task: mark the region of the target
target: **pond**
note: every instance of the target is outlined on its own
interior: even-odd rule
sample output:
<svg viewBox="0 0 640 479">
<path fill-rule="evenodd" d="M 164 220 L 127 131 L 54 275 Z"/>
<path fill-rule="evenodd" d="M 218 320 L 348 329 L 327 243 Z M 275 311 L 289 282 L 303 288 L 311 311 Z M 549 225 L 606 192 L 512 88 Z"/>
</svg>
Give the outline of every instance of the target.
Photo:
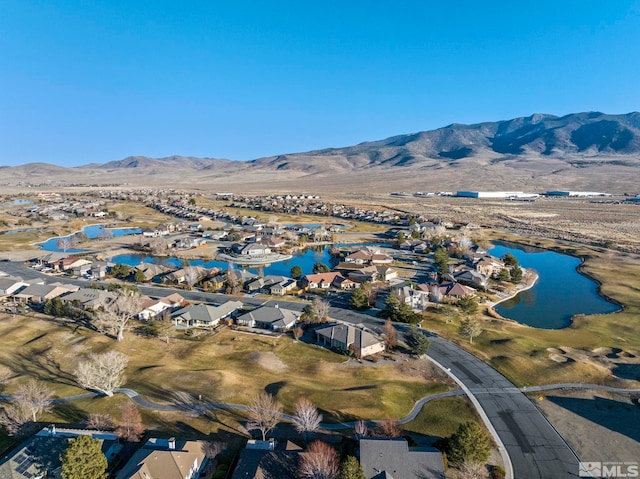
<svg viewBox="0 0 640 479">
<path fill-rule="evenodd" d="M 141 228 L 104 228 L 104 225 L 91 225 L 83 228 L 82 232 L 86 235 L 88 239 L 95 239 L 103 236 L 105 237 L 112 236 L 116 237 L 141 233 Z M 73 235 L 63 237 L 57 237 L 51 238 L 42 243 L 38 243 L 42 250 L 47 251 L 60 252 L 64 251 L 58 247 L 58 241 L 62 239 L 70 239 Z M 70 248 L 65 251 L 68 252 L 81 252 L 85 250 Z"/>
<path fill-rule="evenodd" d="M 514 297 L 495 306 L 495 310 L 502 316 L 533 327 L 551 329 L 559 329 L 567 327 L 571 324 L 571 318 L 577 314 L 604 314 L 619 311 L 620 307 L 599 295 L 596 282 L 578 272 L 576 268 L 580 265 L 581 260 L 575 257 L 537 248 L 510 243 L 497 243 L 488 251 L 492 256 L 500 258 L 507 253 L 513 254 L 522 267 L 536 271 L 539 277 L 537 283 L 530 289 L 519 293 Z"/>
<path fill-rule="evenodd" d="M 331 257 L 329 253 L 330 246 L 318 246 L 314 247 L 308 247 L 300 251 L 294 252 L 291 259 L 262 266 L 263 275 L 274 275 L 289 276 L 292 266 L 300 266 L 304 275 L 312 273 L 313 267 L 316 262 L 321 262 L 332 267 L 337 264 L 337 260 Z M 173 267 L 180 267 L 183 261 L 175 257 L 158 257 L 142 254 L 123 254 L 112 257 L 110 261 L 135 267 L 142 263 L 147 263 L 158 264 Z M 206 268 L 212 268 L 216 267 L 225 270 L 228 268 L 228 263 L 214 260 L 192 259 L 187 262 L 193 266 L 202 266 Z M 240 269 L 245 269 L 250 272 L 258 274 L 260 270 L 254 266 L 243 268 L 242 265 L 236 264 L 233 268 Z M 358 246 L 384 247 L 385 245 L 368 243 L 359 245 Z M 339 245 L 343 247 L 355 246 L 357 245 Z"/>
</svg>

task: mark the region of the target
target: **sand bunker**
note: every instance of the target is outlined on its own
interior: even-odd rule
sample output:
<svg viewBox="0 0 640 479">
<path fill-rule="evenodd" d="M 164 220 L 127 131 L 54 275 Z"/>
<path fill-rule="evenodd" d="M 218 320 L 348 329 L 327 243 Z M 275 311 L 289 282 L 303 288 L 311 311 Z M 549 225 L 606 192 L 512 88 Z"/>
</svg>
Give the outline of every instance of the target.
<svg viewBox="0 0 640 479">
<path fill-rule="evenodd" d="M 276 372 L 281 372 L 287 369 L 287 365 L 281 360 L 272 352 L 254 352 L 249 355 L 249 359 L 254 362 L 258 364 L 264 368 Z"/>
</svg>

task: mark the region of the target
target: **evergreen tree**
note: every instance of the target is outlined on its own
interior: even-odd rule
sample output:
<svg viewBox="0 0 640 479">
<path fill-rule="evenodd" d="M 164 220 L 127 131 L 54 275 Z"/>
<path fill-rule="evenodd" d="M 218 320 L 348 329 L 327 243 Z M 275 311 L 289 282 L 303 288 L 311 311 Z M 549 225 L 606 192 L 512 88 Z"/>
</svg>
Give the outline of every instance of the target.
<svg viewBox="0 0 640 479">
<path fill-rule="evenodd" d="M 449 256 L 446 249 L 440 246 L 434 253 L 434 264 L 438 272 L 441 274 L 447 273 L 448 269 Z"/>
<path fill-rule="evenodd" d="M 300 266 L 296 265 L 295 265 L 291 268 L 290 272 L 290 276 L 294 279 L 298 279 L 302 277 L 302 269 Z"/>
<path fill-rule="evenodd" d="M 454 464 L 461 464 L 464 462 L 478 462 L 483 463 L 488 460 L 490 452 L 490 443 L 488 435 L 485 431 L 479 424 L 472 422 L 467 422 L 460 425 L 457 430 L 451 437 L 448 442 L 447 458 Z"/>
<path fill-rule="evenodd" d="M 511 277 L 509 270 L 505 268 L 501 269 L 499 274 L 498 277 L 499 281 L 504 282 L 509 281 Z"/>
<path fill-rule="evenodd" d="M 523 272 L 521 268 L 517 265 L 513 266 L 513 267 L 510 272 L 510 278 L 512 282 L 516 283 L 521 281 L 523 276 Z"/>
<path fill-rule="evenodd" d="M 341 464 L 340 470 L 340 474 L 339 479 L 366 479 L 363 469 L 356 457 L 352 456 L 348 456 Z"/>
<path fill-rule="evenodd" d="M 44 307 L 44 313 L 48 315 L 56 317 L 60 317 L 65 316 L 68 311 L 68 309 L 59 297 L 55 297 L 46 301 Z"/>
<path fill-rule="evenodd" d="M 108 476 L 106 471 L 108 466 L 107 459 L 101 449 L 101 441 L 93 438 L 87 435 L 80 435 L 70 441 L 70 443 L 60 456 L 62 470 L 61 475 L 62 479 L 106 479 Z"/>
<path fill-rule="evenodd" d="M 419 330 L 413 325 L 408 331 L 405 336 L 405 342 L 414 354 L 419 355 L 419 356 L 427 353 L 430 343 L 427 337 Z"/>
<path fill-rule="evenodd" d="M 518 265 L 518 261 L 516 257 L 511 253 L 505 253 L 507 254 L 503 255 L 502 260 L 506 266 L 516 266 Z"/>
<path fill-rule="evenodd" d="M 130 267 L 124 264 L 116 264 L 112 269 L 111 271 L 113 275 L 117 278 L 125 278 L 129 276 L 131 272 Z"/>
<path fill-rule="evenodd" d="M 331 272 L 330 271 L 330 267 L 325 264 L 321 262 L 316 262 L 313 267 L 313 272 L 314 274 Z"/>
<path fill-rule="evenodd" d="M 478 303 L 476 299 L 469 295 L 467 295 L 462 297 L 458 300 L 457 305 L 460 309 L 466 316 L 470 316 L 476 314 L 478 311 Z"/>
<path fill-rule="evenodd" d="M 364 310 L 369 307 L 368 303 L 368 299 L 366 293 L 363 288 L 356 288 L 352 293 L 349 300 L 349 305 L 352 309 L 359 310 Z"/>
<path fill-rule="evenodd" d="M 134 278 L 135 282 L 140 283 L 145 281 L 146 280 L 145 275 L 141 270 L 136 269 Z"/>
<path fill-rule="evenodd" d="M 392 292 L 387 298 L 384 309 L 380 311 L 377 315 L 379 317 L 390 319 L 395 322 L 400 322 L 414 324 L 420 321 L 421 317 L 419 314 L 414 313 L 412 309 L 408 304 L 401 301 L 397 294 Z"/>
</svg>

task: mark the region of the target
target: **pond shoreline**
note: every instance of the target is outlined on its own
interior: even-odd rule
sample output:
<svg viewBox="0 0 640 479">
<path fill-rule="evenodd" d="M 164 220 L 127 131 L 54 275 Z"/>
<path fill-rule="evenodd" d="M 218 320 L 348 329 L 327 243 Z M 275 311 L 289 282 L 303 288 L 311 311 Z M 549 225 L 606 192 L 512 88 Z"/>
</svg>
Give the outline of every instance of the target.
<svg viewBox="0 0 640 479">
<path fill-rule="evenodd" d="M 520 264 L 526 265 L 529 271 L 534 270 L 538 276 L 525 287 L 519 289 L 512 294 L 488 305 L 488 315 L 497 318 L 502 318 L 540 329 L 565 329 L 571 327 L 581 316 L 612 313 L 621 311 L 624 307 L 601 292 L 601 283 L 583 270 L 586 259 L 583 255 L 571 254 L 560 248 L 546 248 L 520 241 L 502 239 L 492 241 L 493 245 L 488 252 L 494 256 L 500 257 L 509 252 L 517 257 Z M 533 289 L 533 293 L 518 297 L 519 293 Z"/>
</svg>

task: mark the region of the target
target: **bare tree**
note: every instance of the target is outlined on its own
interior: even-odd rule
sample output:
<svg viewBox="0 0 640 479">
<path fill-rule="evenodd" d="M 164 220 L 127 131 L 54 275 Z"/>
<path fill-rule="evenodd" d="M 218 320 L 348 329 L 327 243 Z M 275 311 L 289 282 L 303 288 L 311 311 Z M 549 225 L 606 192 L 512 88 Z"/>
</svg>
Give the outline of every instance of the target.
<svg viewBox="0 0 640 479">
<path fill-rule="evenodd" d="M 430 289 L 429 294 L 431 301 L 435 304 L 438 309 L 443 300 L 443 295 L 438 284 L 434 284 Z"/>
<path fill-rule="evenodd" d="M 380 423 L 376 430 L 376 435 L 382 437 L 393 438 L 397 438 L 402 436 L 402 430 L 397 420 L 387 420 Z"/>
<path fill-rule="evenodd" d="M 156 322 L 156 327 L 157 333 L 159 338 L 163 340 L 168 344 L 169 344 L 171 336 L 175 333 L 175 326 L 172 321 L 170 315 L 165 311 L 162 315 L 160 320 Z"/>
<path fill-rule="evenodd" d="M 114 390 L 120 386 L 124 381 L 124 371 L 128 362 L 128 358 L 125 354 L 115 351 L 109 351 L 105 353 L 92 353 L 87 360 L 80 362 L 74 372 L 77 381 L 84 389 L 92 389 L 101 392 L 107 396 L 113 396 Z"/>
<path fill-rule="evenodd" d="M 303 435 L 305 442 L 307 442 L 310 434 L 318 429 L 322 420 L 322 416 L 312 402 L 305 398 L 300 398 L 297 402 L 295 408 L 295 414 L 293 418 L 293 424 L 297 431 Z"/>
<path fill-rule="evenodd" d="M 282 407 L 274 398 L 271 394 L 265 393 L 261 393 L 253 398 L 248 408 L 249 415 L 249 419 L 247 423 L 247 429 L 251 430 L 254 429 L 260 430 L 262 434 L 262 440 L 266 440 L 266 436 L 270 431 L 274 429 L 280 420 Z"/>
<path fill-rule="evenodd" d="M 294 338 L 297 341 L 301 338 L 304 332 L 304 330 L 300 327 L 296 327 L 291 330 Z"/>
<path fill-rule="evenodd" d="M 313 299 L 311 307 L 312 314 L 316 322 L 324 322 L 328 317 L 329 310 L 330 304 L 328 301 L 321 299 L 317 297 Z"/>
<path fill-rule="evenodd" d="M 124 337 L 124 333 L 130 320 L 136 316 L 140 311 L 141 307 L 141 300 L 138 292 L 127 289 L 118 290 L 116 298 L 110 301 L 108 297 L 104 296 L 95 309 L 95 325 L 98 330 L 116 336 L 117 341 L 122 341 Z"/>
<path fill-rule="evenodd" d="M 375 300 L 377 295 L 377 291 L 374 287 L 371 282 L 364 282 L 361 287 L 367 299 L 367 304 L 368 306 L 372 306 L 375 304 Z"/>
<path fill-rule="evenodd" d="M 76 242 L 74 235 L 69 237 L 64 237 L 59 239 L 56 244 L 57 248 L 57 249 L 61 250 L 66 253 L 67 250 L 73 248 L 76 244 L 77 240 Z"/>
<path fill-rule="evenodd" d="M 214 459 L 220 454 L 227 450 L 227 443 L 220 441 L 205 441 L 202 447 L 206 457 L 210 459 Z"/>
<path fill-rule="evenodd" d="M 150 242 L 149 246 L 150 248 L 150 252 L 154 255 L 162 255 L 168 253 L 170 249 L 169 241 L 163 238 L 156 238 Z"/>
<path fill-rule="evenodd" d="M 339 474 L 339 459 L 337 451 L 331 446 L 321 441 L 314 441 L 301 456 L 298 473 L 300 478 L 305 479 L 337 479 Z"/>
<path fill-rule="evenodd" d="M 190 290 L 197 283 L 200 278 L 200 274 L 197 267 L 189 266 L 184 269 L 184 282 L 188 285 Z"/>
<path fill-rule="evenodd" d="M 44 383 L 31 378 L 27 383 L 19 386 L 14 395 L 14 401 L 22 405 L 31 417 L 33 422 L 37 422 L 37 415 L 50 410 L 52 406 L 52 401 L 53 391 Z"/>
<path fill-rule="evenodd" d="M 462 321 L 460 326 L 459 331 L 461 335 L 469 338 L 470 345 L 472 344 L 473 338 L 481 334 L 483 330 L 479 321 L 471 318 L 467 318 Z"/>
<path fill-rule="evenodd" d="M 385 347 L 387 351 L 392 351 L 396 347 L 397 343 L 397 332 L 390 319 L 388 318 L 385 323 L 384 329 L 385 339 Z"/>
<path fill-rule="evenodd" d="M 84 421 L 86 428 L 90 429 L 103 430 L 112 429 L 114 426 L 114 420 L 112 416 L 108 414 L 98 413 L 92 413 Z"/>
<path fill-rule="evenodd" d="M 98 232 L 97 237 L 97 239 L 106 240 L 106 239 L 110 239 L 114 237 L 113 231 L 110 229 L 105 228 L 101 228 Z"/>
<path fill-rule="evenodd" d="M 130 442 L 138 442 L 145 431 L 140 413 L 136 407 L 131 403 L 126 403 L 122 408 L 122 413 L 116 428 L 116 434 L 120 438 Z"/>
<path fill-rule="evenodd" d="M 9 435 L 26 435 L 25 427 L 30 421 L 30 412 L 23 403 L 15 402 L 11 402 L 4 404 L 0 410 L 0 423 L 6 430 Z"/>
<path fill-rule="evenodd" d="M 461 479 L 483 479 L 487 477 L 487 471 L 485 465 L 479 462 L 465 461 L 460 465 Z"/>
<path fill-rule="evenodd" d="M 354 433 L 356 437 L 356 438 L 360 438 L 367 437 L 368 433 L 368 428 L 365 421 L 361 420 L 360 420 L 355 423 L 354 428 Z"/>
</svg>

